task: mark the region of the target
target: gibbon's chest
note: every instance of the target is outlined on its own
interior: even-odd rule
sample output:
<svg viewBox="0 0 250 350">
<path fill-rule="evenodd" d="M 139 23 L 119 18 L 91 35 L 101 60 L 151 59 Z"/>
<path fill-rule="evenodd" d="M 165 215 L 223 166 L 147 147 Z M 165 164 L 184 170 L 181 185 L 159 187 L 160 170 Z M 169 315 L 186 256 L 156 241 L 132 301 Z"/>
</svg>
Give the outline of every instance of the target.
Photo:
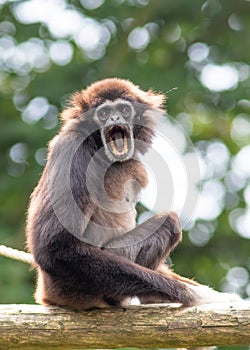
<svg viewBox="0 0 250 350">
<path fill-rule="evenodd" d="M 103 189 L 105 193 L 106 204 L 108 209 L 113 212 L 119 212 L 120 209 L 125 211 L 130 210 L 134 208 L 138 200 L 139 194 L 142 188 L 146 186 L 147 182 L 147 173 L 145 168 L 143 164 L 137 160 L 131 159 L 131 160 L 124 162 L 115 163 L 107 169 L 104 179 L 104 184 Z"/>
<path fill-rule="evenodd" d="M 110 198 L 128 201 L 128 199 L 132 201 L 137 197 L 141 189 L 146 186 L 148 181 L 146 169 L 141 161 L 135 159 L 131 159 L 125 162 L 117 162 L 111 165 L 107 170 L 104 177 L 104 188 Z"/>
<path fill-rule="evenodd" d="M 97 196 L 95 205 L 96 209 L 92 217 L 92 221 L 97 224 L 107 228 L 117 229 L 116 236 L 118 236 L 134 228 L 136 224 L 136 215 L 137 215 L 135 207 L 138 201 L 140 190 L 147 185 L 147 173 L 142 163 L 133 159 L 123 163 L 116 163 L 109 167 L 106 172 L 103 186 L 99 187 L 99 192 Z"/>
</svg>

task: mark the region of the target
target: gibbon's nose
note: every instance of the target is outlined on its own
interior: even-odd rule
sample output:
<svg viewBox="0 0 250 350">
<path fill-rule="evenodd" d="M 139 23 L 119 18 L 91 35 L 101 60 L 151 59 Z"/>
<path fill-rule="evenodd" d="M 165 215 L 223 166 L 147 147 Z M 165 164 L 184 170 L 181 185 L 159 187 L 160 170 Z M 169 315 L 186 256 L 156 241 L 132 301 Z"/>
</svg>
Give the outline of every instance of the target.
<svg viewBox="0 0 250 350">
<path fill-rule="evenodd" d="M 111 117 L 112 122 L 117 122 L 121 119 L 120 118 L 119 114 L 113 114 Z"/>
</svg>

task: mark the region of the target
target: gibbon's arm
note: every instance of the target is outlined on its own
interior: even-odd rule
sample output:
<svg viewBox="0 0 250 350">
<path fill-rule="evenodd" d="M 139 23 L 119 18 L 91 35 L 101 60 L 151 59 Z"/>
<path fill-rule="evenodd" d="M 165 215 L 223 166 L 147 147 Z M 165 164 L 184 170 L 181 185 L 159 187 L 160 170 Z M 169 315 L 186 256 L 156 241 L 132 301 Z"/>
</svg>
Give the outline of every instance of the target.
<svg viewBox="0 0 250 350">
<path fill-rule="evenodd" d="M 31 253 L 45 246 L 63 231 L 67 230 L 80 239 L 82 239 L 94 211 L 94 206 L 90 199 L 86 186 L 85 175 L 87 166 L 91 155 L 88 147 L 84 147 L 81 142 L 81 137 L 77 140 L 77 135 L 72 132 L 66 135 L 59 135 L 51 142 L 48 156 L 48 160 L 41 178 L 36 188 L 32 194 L 29 209 L 26 229 L 27 233 L 27 244 Z"/>
<path fill-rule="evenodd" d="M 182 238 L 182 233 L 180 223 L 177 215 L 173 212 L 167 212 L 155 216 L 149 219 L 135 228 L 118 238 L 112 240 L 104 247 L 106 249 L 114 254 L 126 257 L 140 265 L 150 269 L 155 270 L 159 265 L 170 253 Z"/>
</svg>

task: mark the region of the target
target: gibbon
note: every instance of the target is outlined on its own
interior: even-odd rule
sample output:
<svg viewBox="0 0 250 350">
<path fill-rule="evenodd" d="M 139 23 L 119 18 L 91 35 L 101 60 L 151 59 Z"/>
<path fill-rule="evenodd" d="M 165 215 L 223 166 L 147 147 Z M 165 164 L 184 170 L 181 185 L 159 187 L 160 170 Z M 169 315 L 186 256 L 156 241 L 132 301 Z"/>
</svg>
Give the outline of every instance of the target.
<svg viewBox="0 0 250 350">
<path fill-rule="evenodd" d="M 181 226 L 177 215 L 173 212 L 165 212 L 155 216 L 136 226 L 136 214 L 135 207 L 140 190 L 147 185 L 147 174 L 139 155 L 143 155 L 151 145 L 156 120 L 160 113 L 164 113 L 163 105 L 165 100 L 164 95 L 150 91 L 145 92 L 129 81 L 115 78 L 111 78 L 94 83 L 85 89 L 73 95 L 69 105 L 61 114 L 63 124 L 61 130 L 50 142 L 47 163 L 40 180 L 31 197 L 27 221 L 27 242 L 29 251 L 33 254 L 38 275 L 36 298 L 38 303 L 71 307 L 78 310 L 114 306 L 123 306 L 129 304 L 163 302 L 177 302 L 187 306 L 208 302 L 236 300 L 236 296 L 218 292 L 176 274 L 165 265 L 165 259 L 182 238 Z"/>
</svg>

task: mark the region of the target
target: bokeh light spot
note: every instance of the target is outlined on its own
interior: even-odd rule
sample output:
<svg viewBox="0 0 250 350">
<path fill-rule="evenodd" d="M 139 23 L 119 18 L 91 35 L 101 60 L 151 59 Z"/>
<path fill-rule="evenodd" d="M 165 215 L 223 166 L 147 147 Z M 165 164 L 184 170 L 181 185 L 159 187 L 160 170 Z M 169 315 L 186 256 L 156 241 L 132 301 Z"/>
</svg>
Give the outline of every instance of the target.
<svg viewBox="0 0 250 350">
<path fill-rule="evenodd" d="M 141 50 L 145 49 L 148 45 L 150 40 L 150 37 L 147 29 L 142 27 L 137 27 L 131 31 L 128 37 L 128 43 L 131 48 L 137 50 Z"/>
<path fill-rule="evenodd" d="M 238 115 L 237 115 L 233 120 L 231 128 L 231 136 L 234 141 L 241 146 L 245 144 L 249 144 L 250 142 L 250 115 L 248 114 L 242 113 Z"/>
<path fill-rule="evenodd" d="M 14 145 L 10 148 L 9 155 L 12 161 L 18 164 L 22 164 L 23 163 L 27 160 L 28 154 L 28 148 L 26 144 L 22 143 L 18 143 Z"/>
<path fill-rule="evenodd" d="M 67 64 L 72 60 L 73 54 L 73 50 L 72 46 L 69 42 L 61 40 L 59 41 L 58 41 L 51 43 L 49 50 L 50 56 L 54 63 L 55 63 L 58 65 L 63 66 Z"/>
<path fill-rule="evenodd" d="M 24 110 L 22 114 L 22 120 L 29 124 L 34 124 L 38 121 L 44 116 L 45 116 L 49 109 L 49 107 L 48 100 L 44 97 L 36 97 L 30 101 L 28 105 Z"/>
<path fill-rule="evenodd" d="M 246 145 L 248 146 L 244 146 L 236 155 L 233 159 L 232 162 L 232 170 L 241 177 L 244 178 L 249 178 L 250 176 L 250 145 Z"/>
<path fill-rule="evenodd" d="M 188 55 L 190 59 L 191 60 L 195 62 L 200 62 L 204 60 L 208 57 L 209 53 L 209 48 L 206 44 L 198 42 L 191 45 L 188 49 Z"/>
<path fill-rule="evenodd" d="M 238 71 L 231 65 L 227 64 L 220 66 L 212 64 L 207 64 L 202 70 L 200 78 L 202 84 L 209 89 L 213 91 L 222 91 L 231 89 L 236 88 L 238 83 L 239 77 Z"/>
<path fill-rule="evenodd" d="M 41 164 L 39 165 L 44 166 L 46 163 L 47 153 L 47 149 L 45 148 L 42 148 L 38 149 L 35 153 L 35 158 L 38 164 Z"/>
<path fill-rule="evenodd" d="M 81 3 L 83 7 L 89 10 L 93 10 L 98 8 L 99 7 L 103 4 L 105 0 L 80 0 Z"/>
</svg>

